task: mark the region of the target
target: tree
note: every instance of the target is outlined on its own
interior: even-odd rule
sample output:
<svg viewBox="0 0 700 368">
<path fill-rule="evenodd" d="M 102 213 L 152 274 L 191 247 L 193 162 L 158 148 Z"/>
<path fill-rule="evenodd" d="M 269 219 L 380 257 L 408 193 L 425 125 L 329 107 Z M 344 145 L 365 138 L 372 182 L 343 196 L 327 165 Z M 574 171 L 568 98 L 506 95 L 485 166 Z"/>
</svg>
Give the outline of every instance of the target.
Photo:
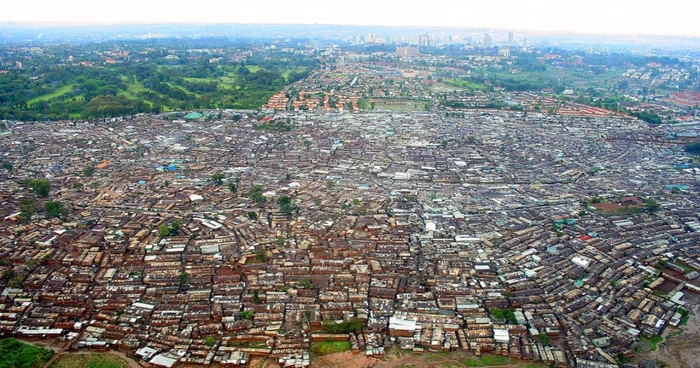
<svg viewBox="0 0 700 368">
<path fill-rule="evenodd" d="M 228 185 L 228 189 L 229 189 L 231 193 L 236 194 L 238 189 L 237 184 L 233 183 L 229 183 Z"/>
<path fill-rule="evenodd" d="M 259 292 L 258 290 L 254 290 L 253 295 L 253 297 L 252 298 L 254 303 L 258 303 L 260 299 L 259 298 Z"/>
<path fill-rule="evenodd" d="M 239 318 L 243 320 L 252 320 L 254 317 L 255 313 L 252 311 L 243 311 L 239 313 Z"/>
<path fill-rule="evenodd" d="M 304 288 L 309 289 L 313 289 L 314 287 L 314 286 L 310 279 L 302 279 L 299 281 L 299 285 Z"/>
<path fill-rule="evenodd" d="M 55 217 L 62 218 L 68 214 L 68 210 L 61 202 L 57 201 L 49 201 L 44 204 L 44 210 L 48 217 Z"/>
<path fill-rule="evenodd" d="M 256 259 L 261 262 L 266 262 L 268 258 L 267 251 L 265 248 L 261 248 L 256 254 Z"/>
<path fill-rule="evenodd" d="M 280 212 L 284 213 L 285 214 L 290 214 L 294 211 L 294 207 L 291 203 L 291 198 L 288 196 L 284 195 L 279 198 Z"/>
<path fill-rule="evenodd" d="M 2 163 L 2 168 L 11 173 L 12 171 L 13 173 L 13 164 L 10 162 L 6 161 Z"/>
<path fill-rule="evenodd" d="M 211 180 L 214 184 L 218 185 L 222 185 L 223 183 L 224 175 L 221 173 L 216 173 L 218 174 L 214 174 L 211 176 Z"/>
<path fill-rule="evenodd" d="M 248 197 L 255 202 L 258 206 L 262 205 L 265 201 L 265 197 L 262 195 L 263 191 L 263 187 L 261 185 L 253 184 L 248 194 Z"/>
<path fill-rule="evenodd" d="M 647 209 L 648 210 L 651 212 L 653 212 L 657 211 L 660 207 L 660 206 L 657 201 L 656 201 L 653 199 L 647 199 L 644 201 Z"/>
<path fill-rule="evenodd" d="M 216 342 L 215 338 L 211 336 L 207 336 L 204 341 L 207 347 L 209 348 L 213 347 Z"/>
<path fill-rule="evenodd" d="M 28 223 L 33 215 L 36 211 L 36 204 L 34 200 L 30 198 L 23 198 L 19 200 L 19 207 L 20 213 L 18 216 L 22 223 Z"/>
<path fill-rule="evenodd" d="M 169 236 L 170 234 L 170 229 L 168 225 L 164 223 L 162 223 L 159 227 L 159 236 L 164 237 Z"/>
<path fill-rule="evenodd" d="M 685 152 L 693 154 L 700 154 L 700 141 L 696 141 L 688 144 L 685 146 Z"/>
<path fill-rule="evenodd" d="M 179 283 L 179 287 L 182 288 L 188 283 L 190 275 L 186 272 L 183 272 L 179 274 L 178 279 Z"/>
<path fill-rule="evenodd" d="M 170 228 L 170 231 L 171 235 L 176 235 L 179 230 L 183 227 L 183 224 L 181 220 L 177 219 L 175 220 L 174 220 Z"/>
<path fill-rule="evenodd" d="M 41 197 L 48 197 L 50 190 L 50 182 L 45 179 L 31 179 L 26 182 L 27 187 L 34 191 L 37 196 Z"/>
<path fill-rule="evenodd" d="M 159 227 L 159 235 L 162 237 L 173 236 L 177 235 L 178 231 L 183 227 L 183 224 L 181 220 L 177 219 L 177 220 L 173 221 L 171 225 L 169 227 L 166 223 L 162 223 Z"/>
<path fill-rule="evenodd" d="M 4 271 L 1 278 L 6 281 L 8 281 L 14 278 L 15 276 L 15 272 L 11 269 L 9 269 Z"/>
<path fill-rule="evenodd" d="M 251 220 L 256 220 L 258 217 L 257 213 L 252 211 L 248 211 L 250 212 L 247 212 L 247 217 Z"/>
<path fill-rule="evenodd" d="M 86 177 L 92 177 L 95 171 L 95 167 L 91 165 L 89 165 L 83 171 L 83 175 Z"/>
</svg>

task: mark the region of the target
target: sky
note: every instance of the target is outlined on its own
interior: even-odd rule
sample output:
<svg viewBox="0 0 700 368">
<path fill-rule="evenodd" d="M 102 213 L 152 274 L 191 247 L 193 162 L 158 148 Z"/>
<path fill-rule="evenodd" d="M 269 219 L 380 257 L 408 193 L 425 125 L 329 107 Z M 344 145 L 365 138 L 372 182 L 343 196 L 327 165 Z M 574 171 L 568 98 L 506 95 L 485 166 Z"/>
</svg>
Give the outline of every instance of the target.
<svg viewBox="0 0 700 368">
<path fill-rule="evenodd" d="M 696 0 L 487 0 L 352 0 L 348 1 L 330 0 L 200 0 L 193 1 L 137 0 L 98 1 L 94 0 L 30 0 L 6 2 L 0 15 L 0 21 L 30 22 L 129 23 L 167 22 L 188 23 L 251 23 L 326 24 L 459 27 L 466 28 L 490 28 L 514 30 L 562 31 L 581 33 L 677 35 L 700 36 L 700 22 L 696 19 L 700 11 L 700 1 Z"/>
</svg>

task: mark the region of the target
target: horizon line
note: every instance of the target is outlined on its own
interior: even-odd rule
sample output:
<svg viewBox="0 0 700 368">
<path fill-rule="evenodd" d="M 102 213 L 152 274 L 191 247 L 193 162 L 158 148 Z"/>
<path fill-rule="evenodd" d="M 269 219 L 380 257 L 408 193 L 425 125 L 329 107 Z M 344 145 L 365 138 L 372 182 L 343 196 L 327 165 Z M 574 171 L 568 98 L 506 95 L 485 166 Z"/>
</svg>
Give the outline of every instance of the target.
<svg viewBox="0 0 700 368">
<path fill-rule="evenodd" d="M 482 30 L 512 32 L 539 33 L 540 34 L 564 34 L 598 36 L 666 37 L 700 39 L 700 34 L 662 33 L 647 33 L 593 32 L 562 30 L 524 29 L 482 26 L 478 27 L 454 26 L 422 25 L 418 26 L 412 25 L 356 24 L 326 23 L 267 23 L 253 22 L 249 23 L 243 22 L 190 22 L 168 21 L 34 21 L 24 20 L 20 21 L 8 20 L 0 20 L 0 25 L 9 24 L 13 24 L 35 26 L 39 25 L 61 27 L 94 26 L 147 25 L 250 25 L 268 26 L 270 25 L 279 26 L 334 26 L 367 27 L 402 28 L 422 29 L 469 30 Z"/>
</svg>

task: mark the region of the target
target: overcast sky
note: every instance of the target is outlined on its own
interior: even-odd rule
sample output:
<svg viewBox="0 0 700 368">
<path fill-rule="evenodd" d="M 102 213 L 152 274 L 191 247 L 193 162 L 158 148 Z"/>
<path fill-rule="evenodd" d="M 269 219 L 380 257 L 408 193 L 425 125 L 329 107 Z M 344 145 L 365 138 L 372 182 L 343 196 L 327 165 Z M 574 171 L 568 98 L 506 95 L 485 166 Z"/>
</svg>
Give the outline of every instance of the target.
<svg viewBox="0 0 700 368">
<path fill-rule="evenodd" d="M 700 1 L 696 0 L 510 0 L 399 0 L 225 0 L 166 1 L 162 0 L 36 0 L 32 1 L 8 1 L 3 4 L 0 21 L 79 22 L 117 23 L 121 22 L 272 23 L 377 25 L 402 26 L 486 27 L 519 30 L 534 30 L 626 34 L 666 34 L 700 36 Z"/>
</svg>

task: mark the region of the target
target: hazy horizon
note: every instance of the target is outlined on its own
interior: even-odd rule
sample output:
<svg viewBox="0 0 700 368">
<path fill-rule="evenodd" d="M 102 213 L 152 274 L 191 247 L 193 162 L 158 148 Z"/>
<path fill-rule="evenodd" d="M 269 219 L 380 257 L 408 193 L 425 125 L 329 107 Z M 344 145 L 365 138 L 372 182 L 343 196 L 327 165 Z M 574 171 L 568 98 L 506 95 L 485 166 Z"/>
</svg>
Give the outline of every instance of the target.
<svg viewBox="0 0 700 368">
<path fill-rule="evenodd" d="M 28 10 L 26 6 L 14 3 L 6 5 L 6 11 L 0 17 L 0 22 L 45 25 L 108 25 L 131 24 L 249 24 L 369 26 L 477 29 L 513 30 L 533 32 L 644 36 L 673 36 L 700 37 L 700 29 L 693 18 L 700 10 L 700 3 L 681 0 L 670 0 L 661 4 L 646 0 L 637 1 L 623 0 L 612 2 L 594 0 L 584 3 L 569 1 L 539 0 L 520 1 L 514 0 L 501 0 L 488 3 L 462 2 L 455 6 L 446 0 L 431 1 L 428 5 L 409 4 L 394 1 L 384 2 L 357 0 L 345 6 L 329 6 L 328 2 L 313 0 L 300 0 L 293 3 L 274 0 L 263 3 L 234 4 L 217 0 L 202 0 L 196 9 L 174 6 L 163 1 L 141 2 L 134 0 L 126 0 L 119 4 L 103 8 L 95 7 L 95 3 L 82 0 L 69 0 L 59 3 L 41 0 Z"/>
</svg>

